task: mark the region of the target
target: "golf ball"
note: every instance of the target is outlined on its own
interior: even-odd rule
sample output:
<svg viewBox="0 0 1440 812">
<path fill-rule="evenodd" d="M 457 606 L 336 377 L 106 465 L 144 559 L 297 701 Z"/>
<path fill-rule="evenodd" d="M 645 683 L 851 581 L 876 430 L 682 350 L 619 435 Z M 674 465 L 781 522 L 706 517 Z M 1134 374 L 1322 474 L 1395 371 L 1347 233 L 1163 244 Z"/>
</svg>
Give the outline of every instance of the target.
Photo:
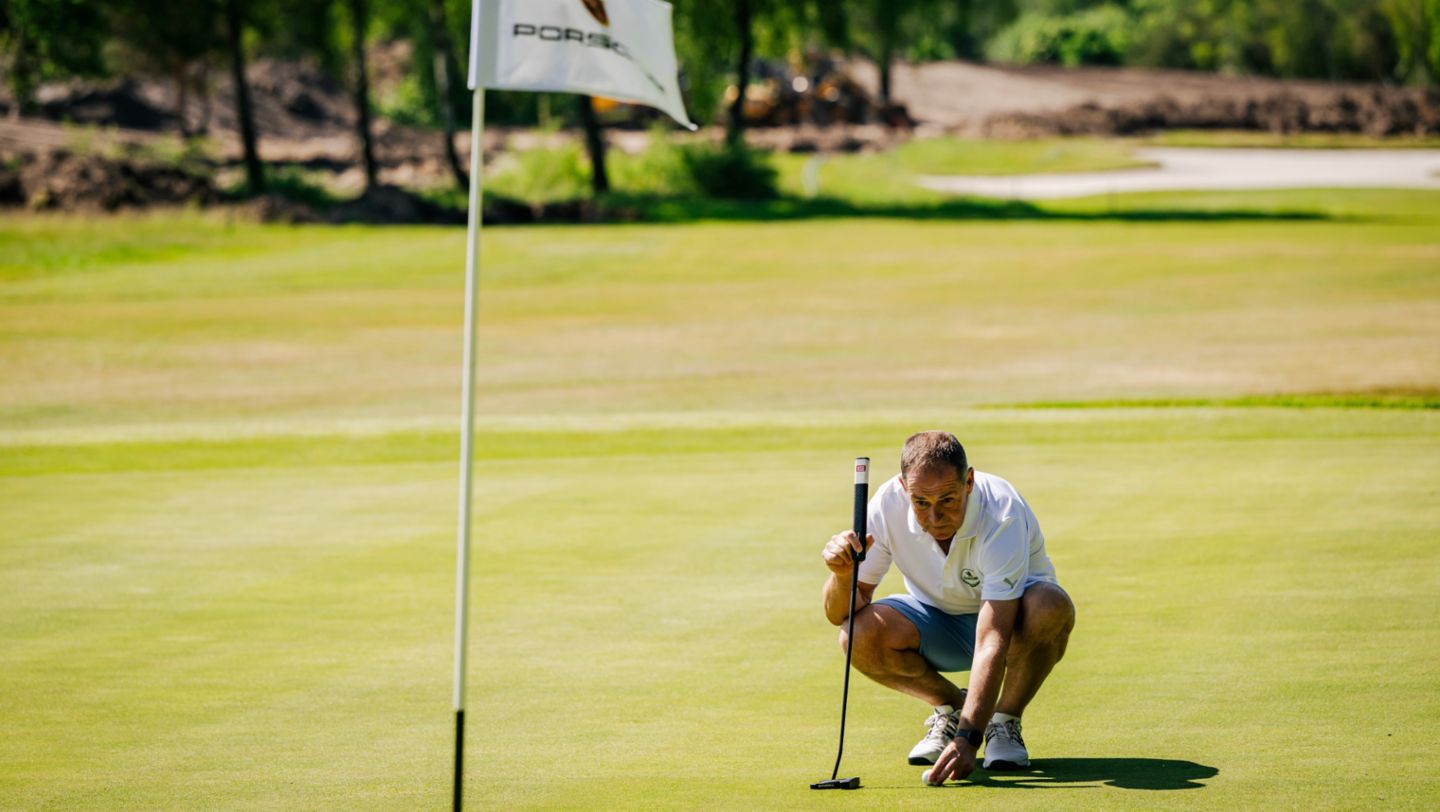
<svg viewBox="0 0 1440 812">
<path fill-rule="evenodd" d="M 925 770 L 922 774 L 922 781 L 926 786 L 930 785 L 930 770 Z"/>
</svg>

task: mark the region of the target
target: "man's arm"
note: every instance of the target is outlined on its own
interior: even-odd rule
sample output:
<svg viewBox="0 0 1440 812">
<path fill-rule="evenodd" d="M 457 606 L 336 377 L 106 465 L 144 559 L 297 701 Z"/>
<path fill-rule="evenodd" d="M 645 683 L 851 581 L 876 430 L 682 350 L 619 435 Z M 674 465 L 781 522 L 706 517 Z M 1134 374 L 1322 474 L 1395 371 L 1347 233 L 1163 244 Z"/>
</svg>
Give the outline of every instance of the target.
<svg viewBox="0 0 1440 812">
<path fill-rule="evenodd" d="M 1005 674 L 1006 655 L 1012 639 L 1020 603 L 1019 599 L 983 601 L 977 621 L 976 644 L 965 707 L 961 713 L 960 728 L 984 731 L 994 711 Z M 956 738 L 944 750 L 931 771 L 931 783 L 941 783 L 953 775 L 957 780 L 967 777 L 975 768 L 976 750 L 961 738 Z"/>
<path fill-rule="evenodd" d="M 976 648 L 972 664 L 967 701 L 961 716 L 962 727 L 983 731 L 989 722 L 998 701 L 1001 686 L 1005 673 L 1006 655 L 1012 638 L 1020 604 L 1020 599 L 999 601 L 984 601 L 977 620 Z"/>
<path fill-rule="evenodd" d="M 839 626 L 844 624 L 848 618 L 850 583 L 850 577 L 842 579 L 831 573 L 824 586 L 824 601 L 826 617 L 834 625 Z M 855 612 L 870 604 L 877 586 L 862 582 L 858 584 Z"/>
<path fill-rule="evenodd" d="M 865 546 L 861 548 L 856 533 L 852 530 L 835 535 L 826 545 L 822 553 L 825 563 L 831 572 L 823 588 L 824 610 L 827 618 L 834 626 L 842 625 L 848 617 L 850 588 L 856 563 L 853 558 L 853 552 L 869 549 L 874 543 L 874 536 L 867 534 Z M 854 610 L 858 611 L 871 602 L 876 585 L 860 582 L 858 588 Z"/>
</svg>

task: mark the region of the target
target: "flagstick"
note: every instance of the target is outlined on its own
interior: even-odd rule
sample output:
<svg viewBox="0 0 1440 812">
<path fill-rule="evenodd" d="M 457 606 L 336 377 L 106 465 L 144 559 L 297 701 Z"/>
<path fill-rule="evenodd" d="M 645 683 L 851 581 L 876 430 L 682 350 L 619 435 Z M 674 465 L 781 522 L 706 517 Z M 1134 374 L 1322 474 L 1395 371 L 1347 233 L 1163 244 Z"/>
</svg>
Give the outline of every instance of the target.
<svg viewBox="0 0 1440 812">
<path fill-rule="evenodd" d="M 484 126 L 484 88 L 476 88 L 473 93 L 473 109 L 467 232 L 465 322 L 459 509 L 457 543 L 454 702 L 456 728 L 455 732 L 453 812 L 460 812 L 462 805 L 462 782 L 468 619 L 469 548 L 471 521 L 473 458 L 473 438 L 479 255 L 482 220 L 482 146 Z"/>
</svg>

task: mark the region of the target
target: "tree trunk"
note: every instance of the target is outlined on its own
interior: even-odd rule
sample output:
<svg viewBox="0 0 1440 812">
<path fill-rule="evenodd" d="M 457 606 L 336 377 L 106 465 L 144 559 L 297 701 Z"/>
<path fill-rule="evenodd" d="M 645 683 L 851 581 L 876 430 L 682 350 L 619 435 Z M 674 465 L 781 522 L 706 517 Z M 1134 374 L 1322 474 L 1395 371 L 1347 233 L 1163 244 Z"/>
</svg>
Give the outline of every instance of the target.
<svg viewBox="0 0 1440 812">
<path fill-rule="evenodd" d="M 13 30 L 14 55 L 11 64 L 11 75 L 8 79 L 15 102 L 10 111 L 10 118 L 17 121 L 23 114 L 30 115 L 36 112 L 35 91 L 37 82 L 34 69 L 31 63 L 31 47 L 23 25 Z"/>
<path fill-rule="evenodd" d="M 376 188 L 378 176 L 371 131 L 371 117 L 368 96 L 368 76 L 365 57 L 365 35 L 368 28 L 367 0 L 349 0 L 353 27 L 353 53 L 356 69 L 356 77 L 354 95 L 357 112 L 357 133 L 360 143 L 366 179 L 366 193 Z"/>
<path fill-rule="evenodd" d="M 883 111 L 891 106 L 892 97 L 891 84 L 892 80 L 893 50 L 889 41 L 882 46 L 879 58 L 879 98 L 878 102 Z"/>
<path fill-rule="evenodd" d="M 592 193 L 597 197 L 607 193 L 609 189 L 608 174 L 606 168 L 606 149 L 601 126 L 595 114 L 592 98 L 588 95 L 578 95 L 577 99 L 580 117 L 583 125 L 587 152 L 592 166 Z"/>
<path fill-rule="evenodd" d="M 208 136 L 213 109 L 212 103 L 208 60 L 203 59 L 196 63 L 196 74 L 194 78 L 194 88 L 198 97 L 200 107 L 199 118 L 194 134 L 201 136 Z"/>
<path fill-rule="evenodd" d="M 226 0 L 225 12 L 226 32 L 230 53 L 231 69 L 238 123 L 242 141 L 248 188 L 251 194 L 265 194 L 266 188 L 263 166 L 258 153 L 258 143 L 245 73 L 245 57 L 243 49 L 243 25 L 240 5 L 244 0 Z"/>
<path fill-rule="evenodd" d="M 175 114 L 178 120 L 180 141 L 184 142 L 189 134 L 186 116 L 188 104 L 185 66 L 182 61 L 173 68 L 173 78 L 177 95 Z"/>
<path fill-rule="evenodd" d="M 744 106 L 749 77 L 753 48 L 751 0 L 735 0 L 735 16 L 739 46 L 739 53 L 737 67 L 737 97 L 732 101 L 727 125 L 726 140 L 728 145 L 732 147 L 742 146 L 744 137 Z"/>
<path fill-rule="evenodd" d="M 430 7 L 429 24 L 434 54 L 432 67 L 444 130 L 444 150 L 455 181 L 461 190 L 468 192 L 469 183 L 455 146 L 456 116 L 452 76 L 455 63 L 451 48 L 451 42 L 446 24 L 444 0 L 431 0 Z"/>
</svg>

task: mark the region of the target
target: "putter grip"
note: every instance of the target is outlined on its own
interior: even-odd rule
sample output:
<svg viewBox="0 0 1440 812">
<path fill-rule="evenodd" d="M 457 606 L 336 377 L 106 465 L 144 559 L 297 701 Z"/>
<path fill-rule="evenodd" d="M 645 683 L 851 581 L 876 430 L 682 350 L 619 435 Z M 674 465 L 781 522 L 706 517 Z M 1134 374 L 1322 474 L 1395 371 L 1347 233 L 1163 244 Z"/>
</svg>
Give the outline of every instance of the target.
<svg viewBox="0 0 1440 812">
<path fill-rule="evenodd" d="M 853 515 L 853 529 L 863 548 L 867 534 L 866 519 L 868 496 L 868 471 L 870 461 L 868 457 L 858 457 L 855 462 L 854 508 Z M 852 559 L 858 563 L 865 559 L 865 552 L 855 553 L 852 549 Z"/>
</svg>

